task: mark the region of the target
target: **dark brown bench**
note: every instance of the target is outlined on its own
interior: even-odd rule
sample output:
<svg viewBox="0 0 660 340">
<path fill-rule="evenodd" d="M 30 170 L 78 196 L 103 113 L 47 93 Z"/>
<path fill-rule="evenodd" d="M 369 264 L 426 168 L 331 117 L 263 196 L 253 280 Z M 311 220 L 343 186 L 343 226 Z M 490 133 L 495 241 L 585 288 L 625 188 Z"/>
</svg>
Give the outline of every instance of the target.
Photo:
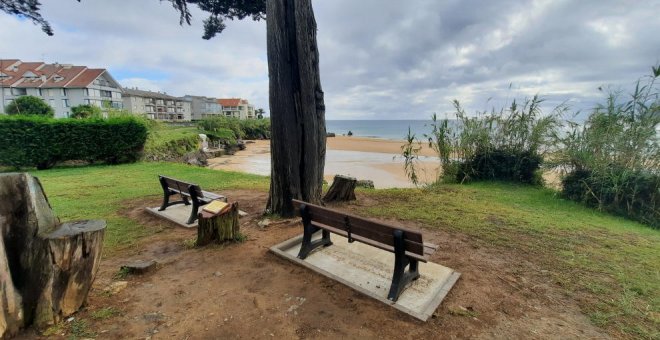
<svg viewBox="0 0 660 340">
<path fill-rule="evenodd" d="M 418 261 L 427 262 L 428 256 L 434 252 L 438 246 L 429 244 L 424 244 L 421 233 L 411 230 L 386 224 L 339 212 L 323 207 L 294 199 L 292 201 L 294 206 L 299 212 L 302 219 L 304 231 L 302 244 L 297 258 L 305 259 L 312 251 L 321 246 L 326 247 L 332 245 L 330 238 L 331 232 L 348 238 L 349 243 L 357 241 L 394 253 L 395 259 L 393 276 L 388 296 L 390 301 L 397 301 L 401 293 L 409 283 L 419 278 Z M 313 240 L 313 235 L 319 231 L 323 232 L 321 238 Z"/>
<path fill-rule="evenodd" d="M 159 181 L 162 187 L 164 195 L 162 204 L 158 211 L 163 211 L 168 207 L 173 205 L 180 204 L 190 205 L 192 200 L 192 209 L 191 214 L 186 224 L 193 224 L 198 217 L 198 211 L 200 206 L 207 204 L 214 200 L 222 200 L 227 202 L 226 196 L 224 196 L 202 190 L 198 185 L 159 175 Z M 181 200 L 172 202 L 170 202 L 170 197 L 177 194 L 181 196 Z"/>
</svg>

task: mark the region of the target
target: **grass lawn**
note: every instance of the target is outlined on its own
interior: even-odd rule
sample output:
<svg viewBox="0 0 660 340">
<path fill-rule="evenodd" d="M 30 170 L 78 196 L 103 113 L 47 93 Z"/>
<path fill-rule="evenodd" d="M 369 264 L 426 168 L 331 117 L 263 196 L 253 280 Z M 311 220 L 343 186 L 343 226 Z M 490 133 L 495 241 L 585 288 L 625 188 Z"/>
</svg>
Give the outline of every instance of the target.
<svg viewBox="0 0 660 340">
<path fill-rule="evenodd" d="M 260 176 L 213 170 L 172 163 L 149 163 L 145 162 L 118 166 L 97 166 L 62 168 L 40 171 L 34 171 L 30 173 L 40 178 L 50 202 L 57 215 L 64 221 L 82 219 L 106 219 L 108 223 L 104 245 L 107 252 L 112 252 L 132 245 L 139 239 L 158 229 L 148 229 L 121 215 L 121 210 L 127 208 L 123 203 L 128 200 L 150 197 L 162 197 L 162 191 L 156 175 L 162 174 L 198 184 L 205 190 L 219 190 L 233 188 L 255 188 L 268 190 L 268 179 Z"/>
<path fill-rule="evenodd" d="M 476 183 L 468 185 L 439 185 L 429 189 L 364 190 L 363 194 L 376 197 L 380 205 L 363 208 L 361 214 L 421 222 L 431 228 L 438 228 L 467 235 L 475 245 L 529 254 L 530 261 L 549 271 L 556 285 L 570 298 L 575 300 L 595 325 L 636 338 L 658 338 L 660 326 L 660 232 L 632 221 L 602 213 L 559 198 L 553 190 L 500 183 Z M 121 202 L 145 198 L 159 198 L 162 193 L 156 175 L 163 174 L 194 182 L 209 190 L 248 188 L 268 190 L 268 178 L 260 176 L 212 170 L 170 163 L 137 163 L 127 165 L 60 168 L 31 172 L 41 179 L 53 207 L 62 220 L 101 218 L 108 221 L 105 247 L 111 253 L 132 245 L 140 238 L 156 232 L 158 228 L 141 226 L 120 213 L 127 206 Z"/>
<path fill-rule="evenodd" d="M 380 202 L 388 202 L 365 210 L 368 215 L 418 221 L 430 226 L 471 235 L 472 240 L 482 245 L 514 249 L 529 255 L 529 260 L 551 271 L 556 282 L 568 296 L 577 300 L 584 313 L 597 325 L 616 330 L 636 338 L 660 338 L 660 231 L 629 220 L 598 212 L 558 197 L 555 191 L 511 184 L 483 182 L 466 185 L 441 185 L 428 189 L 398 189 L 373 191 L 372 195 L 378 196 Z"/>
</svg>

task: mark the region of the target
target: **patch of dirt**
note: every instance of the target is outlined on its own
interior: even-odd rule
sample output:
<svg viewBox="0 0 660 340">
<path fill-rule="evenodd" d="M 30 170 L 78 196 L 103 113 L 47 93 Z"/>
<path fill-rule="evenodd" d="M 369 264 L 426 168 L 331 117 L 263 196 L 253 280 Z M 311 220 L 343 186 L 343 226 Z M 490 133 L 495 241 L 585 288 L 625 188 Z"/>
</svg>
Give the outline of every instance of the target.
<svg viewBox="0 0 660 340">
<path fill-rule="evenodd" d="M 132 338 L 165 338 L 188 339 L 219 338 L 379 338 L 390 339 L 413 338 L 539 338 L 608 338 L 580 312 L 575 302 L 567 299 L 545 268 L 539 268 L 526 259 L 529 255 L 487 247 L 466 235 L 410 222 L 390 221 L 423 231 L 426 241 L 440 245 L 430 261 L 446 265 L 463 274 L 431 319 L 425 323 L 365 296 L 337 282 L 275 256 L 268 251 L 269 247 L 301 233 L 303 229 L 298 221 L 275 223 L 262 229 L 258 225 L 268 195 L 262 192 L 241 190 L 222 192 L 232 200 L 236 200 L 249 215 L 241 219 L 241 231 L 248 236 L 244 243 L 193 249 L 187 241 L 196 237 L 196 230 L 187 230 L 164 222 L 146 213 L 142 207 L 159 205 L 156 198 L 128 202 L 126 215 L 140 224 L 160 226 L 163 230 L 139 242 L 138 246 L 104 259 L 86 308 L 74 317 L 86 320 L 90 329 L 103 339 Z M 142 276 L 114 277 L 123 263 L 139 259 L 159 261 L 158 268 Z M 359 197 L 358 203 L 333 206 L 338 209 L 358 214 L 363 200 L 369 205 L 378 204 L 372 198 Z M 128 280 L 128 287 L 112 296 L 103 289 L 116 280 Z M 92 313 L 108 306 L 120 311 L 117 315 L 101 320 L 95 320 Z"/>
</svg>

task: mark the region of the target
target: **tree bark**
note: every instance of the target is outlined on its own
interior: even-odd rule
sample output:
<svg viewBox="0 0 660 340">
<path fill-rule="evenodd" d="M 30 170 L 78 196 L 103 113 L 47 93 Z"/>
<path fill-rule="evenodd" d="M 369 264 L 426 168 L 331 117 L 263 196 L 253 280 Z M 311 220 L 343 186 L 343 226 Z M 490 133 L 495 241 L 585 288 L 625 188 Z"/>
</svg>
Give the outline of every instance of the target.
<svg viewBox="0 0 660 340">
<path fill-rule="evenodd" d="M 0 339 L 5 337 L 10 337 L 16 334 L 23 325 L 22 300 L 21 296 L 18 290 L 14 285 L 10 274 L 11 274 L 4 244 L 4 239 L 0 236 L 0 324 Z"/>
<path fill-rule="evenodd" d="M 320 202 L 325 161 L 326 139 L 324 94 L 321 87 L 319 69 L 319 56 L 316 37 L 316 25 L 311 0 L 268 0 L 267 5 L 267 30 L 271 123 L 271 181 L 267 212 L 278 214 L 284 217 L 293 217 L 294 211 L 291 201 L 292 198 L 314 203 Z"/>
<path fill-rule="evenodd" d="M 354 193 L 357 183 L 357 179 L 352 177 L 344 176 L 340 175 L 336 175 L 331 186 L 326 194 L 323 199 L 324 202 L 341 201 L 347 201 L 356 200 L 355 191 Z"/>
<path fill-rule="evenodd" d="M 232 204 L 228 211 L 220 215 L 211 215 L 205 216 L 206 212 L 200 213 L 200 217 L 198 220 L 198 235 L 196 243 L 196 246 L 204 246 L 211 243 L 221 243 L 230 240 L 237 240 L 240 235 L 239 212 L 238 203 L 232 203 Z"/>
</svg>

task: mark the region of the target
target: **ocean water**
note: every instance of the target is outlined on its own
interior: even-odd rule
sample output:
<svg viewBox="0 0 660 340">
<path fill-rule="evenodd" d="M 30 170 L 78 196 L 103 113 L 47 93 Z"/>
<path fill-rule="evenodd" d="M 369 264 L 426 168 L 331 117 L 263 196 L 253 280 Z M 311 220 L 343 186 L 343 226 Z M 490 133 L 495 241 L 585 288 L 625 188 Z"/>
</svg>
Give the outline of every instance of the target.
<svg viewBox="0 0 660 340">
<path fill-rule="evenodd" d="M 371 137 L 395 140 L 404 140 L 407 135 L 409 127 L 416 137 L 422 139 L 424 134 L 430 132 L 431 128 L 429 125 L 432 121 L 422 120 L 326 120 L 326 128 L 327 132 L 339 135 L 344 135 L 351 131 L 355 137 Z"/>
</svg>

